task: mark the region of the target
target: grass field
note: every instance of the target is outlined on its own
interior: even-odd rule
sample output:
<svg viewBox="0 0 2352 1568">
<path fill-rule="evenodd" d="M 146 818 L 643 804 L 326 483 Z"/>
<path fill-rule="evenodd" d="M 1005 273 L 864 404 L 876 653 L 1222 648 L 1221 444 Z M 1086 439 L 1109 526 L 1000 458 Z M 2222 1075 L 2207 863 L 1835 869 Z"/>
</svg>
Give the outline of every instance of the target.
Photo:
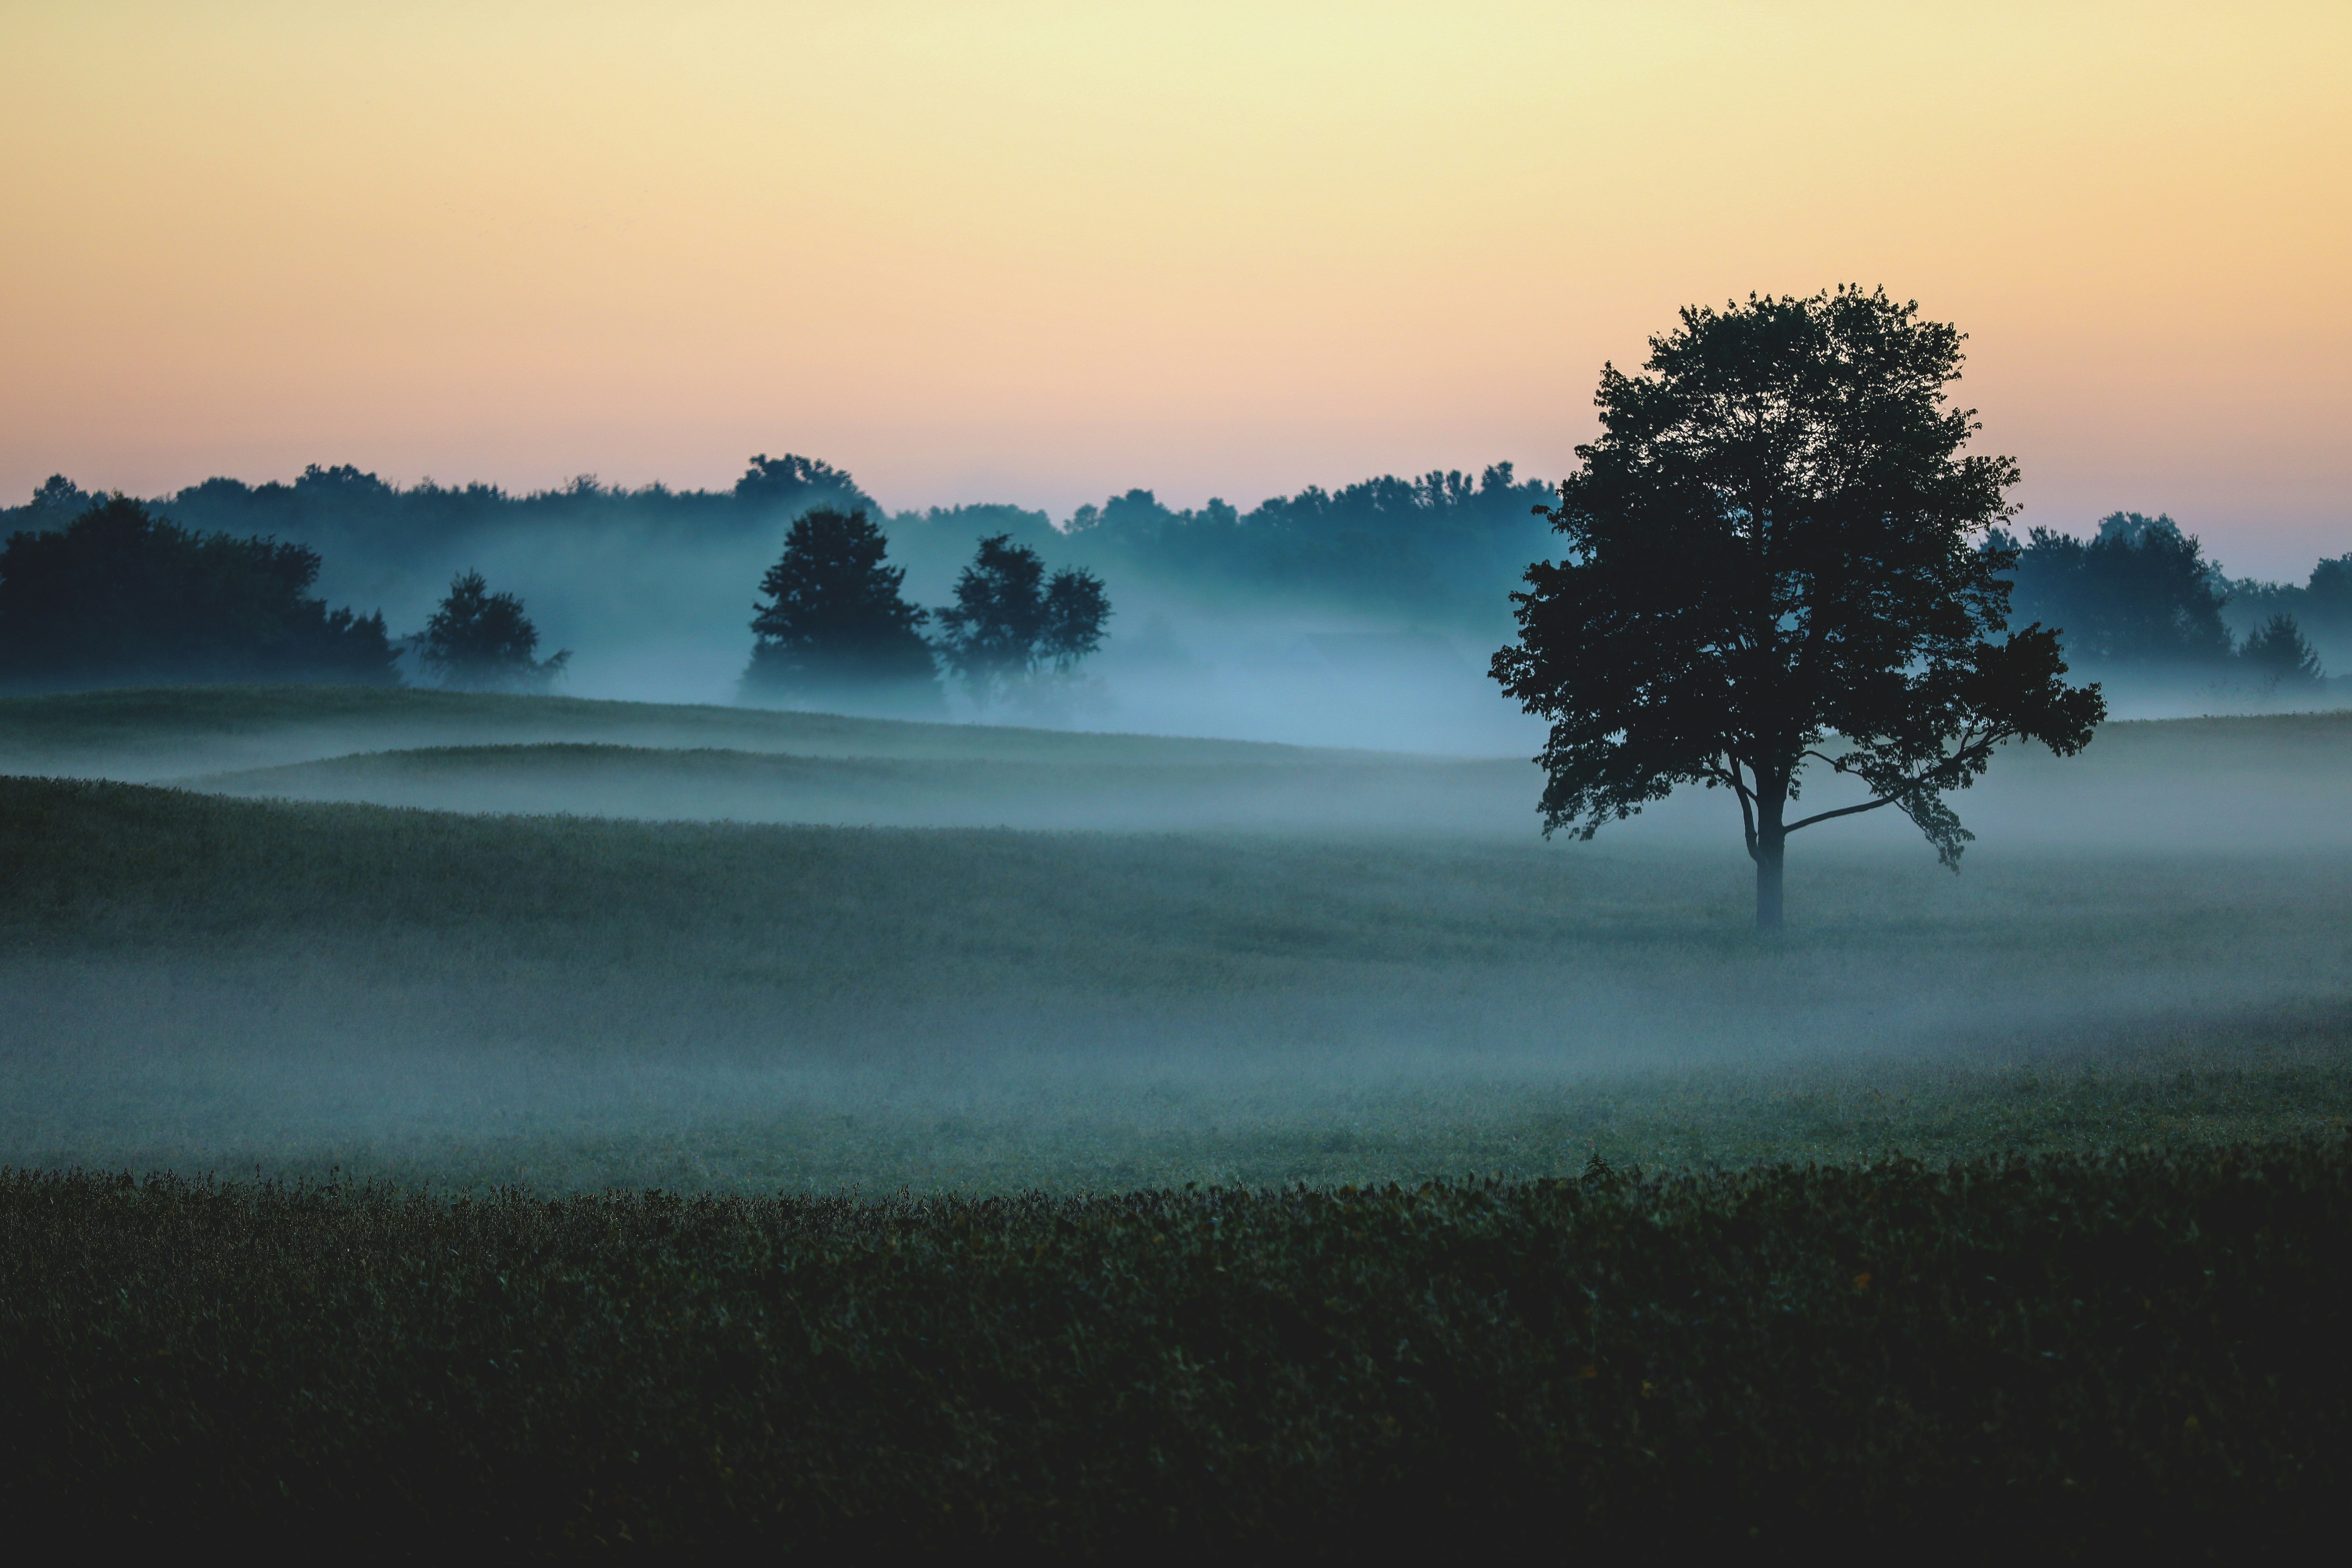
<svg viewBox="0 0 2352 1568">
<path fill-rule="evenodd" d="M 2339 1305 L 2352 1280 L 2352 1162 L 2341 1139 L 2252 1149 L 1816 1169 L 1643 1181 L 1595 1168 L 1569 1182 L 861 1203 L 609 1194 L 551 1203 L 512 1192 L 450 1205 L 393 1191 L 0 1175 L 0 1512 L 47 1538 L 338 1550 L 439 1551 L 458 1541 L 533 1559 L 595 1549 L 797 1551 L 820 1557 L 1394 1559 L 1397 1555 L 1818 1560 L 1827 1549 L 1915 1561 L 2244 1560 L 2322 1539 L 2352 1478 L 2352 1365 Z"/>
<path fill-rule="evenodd" d="M 748 708 L 658 704 L 401 688 L 222 686 L 0 697 L 0 762 L 7 772 L 156 779 L 374 751 L 421 747 L 562 742 L 852 757 L 1019 762 L 1206 763 L 1375 756 L 1239 742 L 907 721 Z"/>
<path fill-rule="evenodd" d="M 1720 800 L 1680 801 L 1589 846 L 1538 837 L 1527 763 L 438 693 L 223 690 L 0 700 L 0 1510 L 54 1534 L 347 1544 L 353 1517 L 387 1548 L 491 1539 L 522 1557 L 624 1544 L 1087 1559 L 1118 1553 L 1818 1553 L 2246 1555 L 2307 1534 L 2352 1477 L 2340 1306 L 2352 1245 L 2352 725 L 2342 715 L 2109 726 L 2080 763 L 2021 753 L 1959 804 L 1983 836 L 1957 879 L 1887 821 L 1800 845 L 1783 937 L 1750 930 L 1748 872 Z"/>
<path fill-rule="evenodd" d="M 1678 1168 L 1905 1150 L 1931 1156 L 2303 1133 L 2352 1114 L 2344 1058 L 2352 852 L 2297 793 L 2323 793 L 2347 731 L 2333 717 L 2112 727 L 2095 748 L 2142 792 L 2260 827 L 2259 833 L 2013 841 L 1990 831 L 1957 879 L 1898 836 L 1824 837 L 1792 862 L 1793 931 L 1766 945 L 1746 930 L 1744 864 L 1724 836 L 1658 829 L 1579 847 L 1500 827 L 1506 767 L 1273 748 L 428 693 L 268 693 L 224 691 L 0 703 L 11 745 L 154 760 L 167 738 L 184 763 L 221 733 L 336 747 L 371 710 L 388 726 L 567 725 L 614 739 L 365 751 L 276 764 L 244 785 L 415 792 L 445 804 L 602 803 L 604 817 L 490 816 L 266 800 L 92 782 L 0 784 L 9 1016 L 0 1024 L 0 1160 L 198 1170 L 355 1171 L 457 1184 L 990 1190 L 1561 1173 L 1590 1157 Z M 704 821 L 727 797 L 806 816 L 1178 823 L 1262 814 L 1255 828 L 1089 832 Z M 661 726 L 676 738 L 767 745 L 651 747 Z M 882 737 L 898 755 L 820 754 Z M 1311 810 L 1353 778 L 1353 812 Z"/>
</svg>

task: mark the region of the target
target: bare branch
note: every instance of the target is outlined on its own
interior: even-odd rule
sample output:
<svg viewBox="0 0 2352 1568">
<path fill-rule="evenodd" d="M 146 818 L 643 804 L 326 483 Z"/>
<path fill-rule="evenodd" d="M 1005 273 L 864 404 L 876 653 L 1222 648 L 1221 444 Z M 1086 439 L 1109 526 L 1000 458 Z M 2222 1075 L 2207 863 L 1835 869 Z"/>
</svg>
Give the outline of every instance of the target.
<svg viewBox="0 0 2352 1568">
<path fill-rule="evenodd" d="M 1871 811 L 1897 802 L 1901 797 L 1897 795 L 1885 795 L 1863 804 L 1824 812 L 1786 826 L 1782 831 L 1791 833 L 1817 823 Z"/>
</svg>

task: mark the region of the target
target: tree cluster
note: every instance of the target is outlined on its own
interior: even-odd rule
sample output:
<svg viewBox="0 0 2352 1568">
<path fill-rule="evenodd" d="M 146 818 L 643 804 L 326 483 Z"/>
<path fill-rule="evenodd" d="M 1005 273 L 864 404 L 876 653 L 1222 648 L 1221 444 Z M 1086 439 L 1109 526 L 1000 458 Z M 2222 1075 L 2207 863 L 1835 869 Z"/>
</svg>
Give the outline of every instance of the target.
<svg viewBox="0 0 2352 1568">
<path fill-rule="evenodd" d="M 183 682 L 288 681 L 389 684 L 397 682 L 396 657 L 380 613 L 363 616 L 310 595 L 320 566 L 318 553 L 304 545 L 184 529 L 128 497 L 86 497 L 59 479 L 44 487 L 36 500 L 58 527 L 16 530 L 0 548 L 0 684 L 19 690 Z M 79 502 L 76 515 L 56 516 Z"/>
<path fill-rule="evenodd" d="M 938 646 L 944 661 L 980 707 L 1003 699 L 1023 700 L 1034 693 L 1042 680 L 1072 679 L 1080 662 L 1098 648 L 1110 609 L 1103 583 L 1088 570 L 1066 568 L 1046 580 L 1043 562 L 1034 551 L 1010 543 L 1009 536 L 1001 534 L 981 540 L 973 563 L 961 573 L 955 586 L 955 603 L 937 612 L 943 631 Z"/>
<path fill-rule="evenodd" d="M 2294 613 L 2298 608 L 2352 622 L 2352 579 L 2340 562 L 2322 562 L 2312 574 L 2315 592 L 2229 581 L 2195 536 L 2184 533 L 2169 517 L 2120 511 L 2103 519 L 2088 540 L 2035 527 L 2022 543 L 2002 530 L 1990 535 L 1986 548 L 2013 553 L 2014 602 L 2019 616 L 2062 627 L 2068 659 L 2108 681 L 2238 684 L 2281 693 L 2315 690 L 2325 679 L 2321 665 Z M 2261 610 L 2237 637 L 2227 621 L 2231 601 L 2242 595 L 2252 597 Z"/>
<path fill-rule="evenodd" d="M 398 685 L 400 654 L 413 649 L 425 672 L 439 685 L 471 689 L 543 689 L 563 670 L 569 651 L 536 660 L 539 634 L 515 595 L 491 592 L 479 573 L 460 573 L 423 631 L 395 642 L 380 614 L 332 609 L 310 592 L 321 566 L 316 550 L 268 537 L 193 531 L 126 496 L 95 497 L 54 476 L 16 515 L 37 525 L 14 531 L 0 550 L 0 688 L 30 690 L 137 685 L 265 682 Z"/>
<path fill-rule="evenodd" d="M 781 559 L 765 574 L 751 627 L 757 638 L 742 686 L 749 697 L 811 705 L 921 711 L 940 710 L 940 666 L 958 679 L 977 709 L 1002 702 L 1042 711 L 1076 679 L 1079 664 L 1099 647 L 1110 608 L 1104 584 L 1090 570 L 1064 568 L 1048 578 L 1039 552 L 1000 533 L 984 537 L 956 584 L 954 602 L 933 612 L 908 602 L 903 594 L 904 568 L 885 564 L 887 538 L 866 511 L 820 508 L 793 521 Z M 927 640 L 921 628 L 935 619 L 941 632 Z"/>
<path fill-rule="evenodd" d="M 570 650 L 562 650 L 542 660 L 533 658 L 541 638 L 520 597 L 510 593 L 491 593 L 481 573 L 467 570 L 454 576 L 449 592 L 412 642 L 423 668 L 443 688 L 473 690 L 541 691 L 551 686 L 569 662 Z"/>
<path fill-rule="evenodd" d="M 790 526 L 782 557 L 761 579 L 762 599 L 751 624 L 756 641 L 741 684 L 747 696 L 816 706 L 931 711 L 940 708 L 932 650 L 921 632 L 929 614 L 903 597 L 904 568 L 886 564 L 887 539 L 866 512 L 822 506 L 797 518 Z"/>
</svg>

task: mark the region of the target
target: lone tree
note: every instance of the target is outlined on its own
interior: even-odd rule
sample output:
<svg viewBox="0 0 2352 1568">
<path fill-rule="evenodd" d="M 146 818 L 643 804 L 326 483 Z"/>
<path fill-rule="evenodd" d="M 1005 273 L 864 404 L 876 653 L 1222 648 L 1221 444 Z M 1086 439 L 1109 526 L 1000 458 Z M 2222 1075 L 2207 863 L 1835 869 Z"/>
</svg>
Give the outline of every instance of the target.
<svg viewBox="0 0 2352 1568">
<path fill-rule="evenodd" d="M 1544 831 L 1567 828 L 1582 839 L 1691 781 L 1736 795 L 1756 876 L 1757 925 L 1781 925 L 1786 837 L 1815 824 L 1892 805 L 1909 817 L 1955 872 L 1969 835 L 1943 796 L 1980 776 L 1998 744 L 2029 737 L 2066 756 L 2086 745 L 2105 708 L 2097 686 L 2068 687 L 2057 631 L 2034 625 L 2004 637 L 2013 551 L 1978 543 L 2014 512 L 2003 495 L 2019 475 L 2011 458 L 1958 455 L 1978 427 L 1972 411 L 1947 407 L 1946 386 L 1959 377 L 1961 334 L 1875 292 L 1845 286 L 1833 292 L 1682 310 L 1680 330 L 1654 339 L 1642 376 L 1604 366 L 1597 398 L 1603 430 L 1544 514 L 1566 542 L 1565 560 L 1530 565 L 1516 602 L 1520 640 L 1496 654 L 1491 670 L 1507 693 L 1552 723 L 1542 754 Z M 1808 762 L 1863 782 L 1868 800 L 1790 820 Z"/>
<path fill-rule="evenodd" d="M 1030 547 L 1011 545 L 1009 533 L 981 539 L 973 563 L 961 573 L 955 588 L 956 603 L 939 611 L 941 655 L 981 708 L 1000 697 L 1036 698 L 1041 679 L 1070 680 L 1081 662 L 1099 647 L 1111 610 L 1104 584 L 1090 570 L 1064 569 L 1046 580 L 1041 557 Z"/>
<path fill-rule="evenodd" d="M 792 523 L 782 557 L 761 580 L 761 602 L 751 625 L 757 637 L 741 685 L 745 697 L 823 705 L 939 710 L 941 707 L 933 655 L 921 632 L 929 612 L 907 602 L 900 592 L 905 569 L 884 564 L 887 541 L 865 510 L 819 507 Z"/>
<path fill-rule="evenodd" d="M 541 637 L 518 595 L 507 593 L 491 594 L 480 572 L 469 571 L 455 575 L 449 592 L 415 640 L 421 662 L 443 687 L 467 689 L 527 691 L 546 689 L 567 666 L 571 651 L 562 650 L 541 661 L 532 658 Z"/>
</svg>

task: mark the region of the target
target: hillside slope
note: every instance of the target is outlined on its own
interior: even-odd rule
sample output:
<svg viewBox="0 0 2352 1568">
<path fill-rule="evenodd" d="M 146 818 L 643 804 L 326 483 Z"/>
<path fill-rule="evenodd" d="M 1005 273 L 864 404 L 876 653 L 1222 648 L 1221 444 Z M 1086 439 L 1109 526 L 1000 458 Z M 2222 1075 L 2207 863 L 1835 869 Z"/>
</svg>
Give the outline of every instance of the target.
<svg viewBox="0 0 2352 1568">
<path fill-rule="evenodd" d="M 225 686 L 135 689 L 0 698 L 0 773 L 148 780 L 312 760 L 358 752 L 448 746 L 565 742 L 667 748 L 715 748 L 812 756 L 1048 762 L 1146 763 L 1279 762 L 1378 755 L 1251 742 L 897 721 L 747 708 L 656 704 L 554 697 L 326 686 L 253 687 Z"/>
</svg>

